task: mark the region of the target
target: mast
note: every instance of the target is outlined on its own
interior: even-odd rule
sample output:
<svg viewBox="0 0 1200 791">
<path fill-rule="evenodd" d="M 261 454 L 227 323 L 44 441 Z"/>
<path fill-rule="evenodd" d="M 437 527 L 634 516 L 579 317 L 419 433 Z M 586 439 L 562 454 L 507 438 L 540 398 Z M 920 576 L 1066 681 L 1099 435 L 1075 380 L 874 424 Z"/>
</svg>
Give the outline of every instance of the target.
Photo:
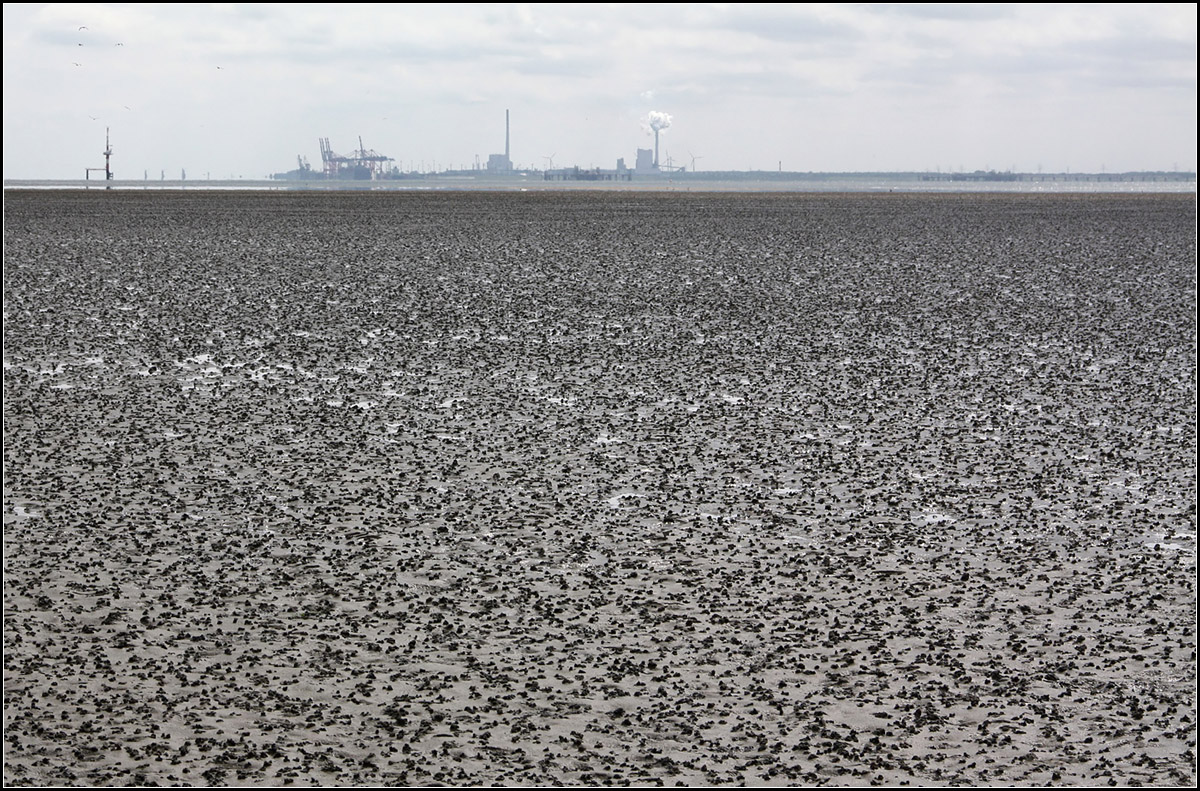
<svg viewBox="0 0 1200 791">
<path fill-rule="evenodd" d="M 113 175 L 110 166 L 110 159 L 112 152 L 109 140 L 109 128 L 106 127 L 106 145 L 104 153 L 105 159 L 105 165 L 106 181 L 110 181 L 113 180 Z"/>
</svg>

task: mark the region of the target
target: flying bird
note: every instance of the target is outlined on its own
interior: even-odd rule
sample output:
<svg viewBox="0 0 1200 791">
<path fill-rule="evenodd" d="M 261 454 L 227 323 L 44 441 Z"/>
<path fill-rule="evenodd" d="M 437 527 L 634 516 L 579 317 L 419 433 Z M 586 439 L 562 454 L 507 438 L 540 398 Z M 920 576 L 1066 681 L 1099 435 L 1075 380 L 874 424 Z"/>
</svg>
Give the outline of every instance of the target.
<svg viewBox="0 0 1200 791">
<path fill-rule="evenodd" d="M 86 30 L 88 29 L 87 26 L 81 26 L 77 29 L 80 30 Z"/>
</svg>

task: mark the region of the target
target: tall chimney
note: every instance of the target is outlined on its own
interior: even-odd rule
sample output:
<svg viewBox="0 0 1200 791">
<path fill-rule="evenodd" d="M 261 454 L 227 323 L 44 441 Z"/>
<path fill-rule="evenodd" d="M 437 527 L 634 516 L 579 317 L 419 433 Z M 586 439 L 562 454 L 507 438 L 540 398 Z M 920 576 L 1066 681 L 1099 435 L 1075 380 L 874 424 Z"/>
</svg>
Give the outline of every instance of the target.
<svg viewBox="0 0 1200 791">
<path fill-rule="evenodd" d="M 659 131 L 660 131 L 657 127 L 654 129 L 655 135 L 655 146 L 654 167 L 657 168 L 659 167 Z"/>
<path fill-rule="evenodd" d="M 506 162 L 510 163 L 510 148 L 509 125 L 509 110 L 506 108 L 506 137 L 505 156 Z"/>
</svg>

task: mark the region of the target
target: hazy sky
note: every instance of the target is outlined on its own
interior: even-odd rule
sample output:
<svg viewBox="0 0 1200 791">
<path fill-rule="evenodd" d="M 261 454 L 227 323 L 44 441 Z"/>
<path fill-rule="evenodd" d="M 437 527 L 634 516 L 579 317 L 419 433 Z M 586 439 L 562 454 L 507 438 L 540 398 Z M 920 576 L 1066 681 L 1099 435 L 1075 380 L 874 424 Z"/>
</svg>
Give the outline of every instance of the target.
<svg viewBox="0 0 1200 791">
<path fill-rule="evenodd" d="M 929 4 L 679 5 L 51 4 L 4 4 L 4 178 L 82 178 L 86 167 L 102 167 L 105 127 L 110 129 L 117 178 L 179 178 L 261 177 L 296 167 L 299 154 L 320 168 L 319 138 L 327 137 L 336 153 L 349 154 L 362 142 L 406 169 L 468 167 L 504 150 L 504 111 L 512 110 L 512 158 L 519 167 L 614 167 L 619 156 L 632 166 L 638 148 L 653 147 L 646 120 L 653 111 L 672 116 L 660 142 L 660 158 L 706 170 L 926 170 L 1115 171 L 1196 169 L 1196 4 L 981 5 Z"/>
</svg>

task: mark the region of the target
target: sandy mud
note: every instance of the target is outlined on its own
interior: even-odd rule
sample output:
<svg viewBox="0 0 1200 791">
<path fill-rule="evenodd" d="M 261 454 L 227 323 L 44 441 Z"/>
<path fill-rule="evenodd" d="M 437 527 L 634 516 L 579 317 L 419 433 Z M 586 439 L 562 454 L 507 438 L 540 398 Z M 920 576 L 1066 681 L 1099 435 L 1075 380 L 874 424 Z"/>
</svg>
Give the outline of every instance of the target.
<svg viewBox="0 0 1200 791">
<path fill-rule="evenodd" d="M 6 785 L 1190 785 L 1196 782 L 1196 197 L 1187 195 L 300 194 L 97 191 L 7 191 L 4 208 L 4 780 Z"/>
</svg>

